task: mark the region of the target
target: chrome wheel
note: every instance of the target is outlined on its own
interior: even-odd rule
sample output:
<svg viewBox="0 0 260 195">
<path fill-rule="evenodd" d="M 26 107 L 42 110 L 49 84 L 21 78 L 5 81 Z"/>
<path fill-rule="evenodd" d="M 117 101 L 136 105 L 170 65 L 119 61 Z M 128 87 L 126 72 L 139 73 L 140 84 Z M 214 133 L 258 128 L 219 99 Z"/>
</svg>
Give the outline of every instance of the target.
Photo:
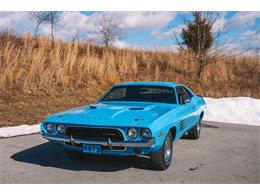
<svg viewBox="0 0 260 195">
<path fill-rule="evenodd" d="M 200 135 L 201 127 L 200 122 L 198 122 L 196 126 L 197 133 L 198 137 Z"/>
<path fill-rule="evenodd" d="M 188 135 L 190 139 L 195 139 L 193 140 L 198 139 L 199 139 L 201 132 L 201 121 L 198 121 L 194 127 L 189 130 Z"/>
<path fill-rule="evenodd" d="M 159 170 L 163 170 L 167 169 L 170 165 L 172 160 L 173 148 L 172 149 L 173 140 L 172 133 L 169 131 L 163 143 L 161 148 L 156 152 L 151 154 L 151 158 L 152 166 L 153 168 Z"/>
<path fill-rule="evenodd" d="M 171 139 L 169 135 L 168 135 L 165 141 L 164 148 L 164 159 L 166 163 L 170 162 L 171 158 L 172 148 L 171 146 L 172 142 L 171 144 Z"/>
</svg>

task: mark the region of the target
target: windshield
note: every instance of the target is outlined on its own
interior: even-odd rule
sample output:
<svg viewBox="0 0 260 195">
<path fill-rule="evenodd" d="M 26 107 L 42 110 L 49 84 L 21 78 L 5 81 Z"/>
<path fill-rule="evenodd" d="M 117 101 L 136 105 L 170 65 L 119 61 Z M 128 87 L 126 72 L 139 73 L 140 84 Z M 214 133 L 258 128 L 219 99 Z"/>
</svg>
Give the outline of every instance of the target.
<svg viewBox="0 0 260 195">
<path fill-rule="evenodd" d="M 119 86 L 113 87 L 107 94 L 106 93 L 102 99 L 101 97 L 101 101 L 133 101 L 150 102 L 167 103 L 171 103 L 176 104 L 174 89 L 170 87 L 154 86 L 141 86 L 137 85 L 139 86 Z"/>
</svg>

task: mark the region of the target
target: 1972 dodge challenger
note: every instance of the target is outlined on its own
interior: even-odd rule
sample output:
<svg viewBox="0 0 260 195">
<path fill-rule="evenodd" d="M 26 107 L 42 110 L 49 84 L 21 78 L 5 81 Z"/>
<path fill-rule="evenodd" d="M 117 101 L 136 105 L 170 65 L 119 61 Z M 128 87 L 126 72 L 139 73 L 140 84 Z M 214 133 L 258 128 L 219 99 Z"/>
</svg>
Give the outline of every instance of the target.
<svg viewBox="0 0 260 195">
<path fill-rule="evenodd" d="M 185 134 L 192 139 L 199 139 L 201 130 L 201 121 L 204 114 L 205 102 L 201 96 L 197 96 L 187 87 L 179 83 L 165 82 L 130 82 L 116 85 L 109 90 L 98 100 L 96 104 L 87 105 L 51 115 L 41 123 L 41 134 L 47 139 L 62 146 L 67 157 L 74 160 L 79 159 L 86 153 L 102 155 L 125 155 L 150 156 L 152 166 L 156 169 L 164 170 L 169 167 L 173 154 L 173 142 Z"/>
</svg>

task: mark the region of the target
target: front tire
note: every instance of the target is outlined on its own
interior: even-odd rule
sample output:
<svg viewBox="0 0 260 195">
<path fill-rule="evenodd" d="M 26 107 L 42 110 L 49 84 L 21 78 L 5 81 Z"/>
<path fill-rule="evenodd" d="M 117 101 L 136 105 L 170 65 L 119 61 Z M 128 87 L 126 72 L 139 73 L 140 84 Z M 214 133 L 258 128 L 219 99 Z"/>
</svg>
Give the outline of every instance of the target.
<svg viewBox="0 0 260 195">
<path fill-rule="evenodd" d="M 172 133 L 169 131 L 165 139 L 164 143 L 160 149 L 160 150 L 156 152 L 151 155 L 152 167 L 157 170 L 165 170 L 170 166 L 172 158 L 173 148 L 173 142 Z"/>
<path fill-rule="evenodd" d="M 199 139 L 201 131 L 201 122 L 200 119 L 198 123 L 197 121 L 197 123 L 188 133 L 188 135 L 190 139 L 195 139 L 193 140 L 198 139 Z"/>
<path fill-rule="evenodd" d="M 69 150 L 65 149 L 64 152 L 65 156 L 70 160 L 74 161 L 81 160 L 83 158 L 83 154 L 79 152 L 73 150 Z"/>
</svg>

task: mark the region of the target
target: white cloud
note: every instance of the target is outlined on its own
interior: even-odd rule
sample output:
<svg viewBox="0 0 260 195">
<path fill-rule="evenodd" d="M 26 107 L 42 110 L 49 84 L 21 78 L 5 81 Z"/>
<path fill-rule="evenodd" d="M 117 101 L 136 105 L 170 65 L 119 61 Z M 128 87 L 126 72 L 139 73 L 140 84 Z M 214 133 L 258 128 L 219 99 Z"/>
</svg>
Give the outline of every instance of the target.
<svg viewBox="0 0 260 195">
<path fill-rule="evenodd" d="M 153 47 L 152 50 L 153 51 L 168 52 L 179 52 L 180 50 L 179 46 L 176 44 L 172 45 L 166 46 L 161 46 Z M 151 51 L 151 50 L 152 49 L 148 48 L 145 50 Z"/>
<path fill-rule="evenodd" d="M 185 26 L 184 24 L 180 24 L 180 25 L 173 28 L 165 32 L 163 32 L 159 29 L 157 29 L 153 31 L 149 34 L 151 34 L 151 36 L 161 39 L 162 38 L 172 38 L 176 35 L 177 37 L 180 36 L 180 35 L 182 31 L 183 28 L 184 30 Z"/>
<path fill-rule="evenodd" d="M 164 33 L 163 34 L 164 37 L 172 37 L 176 35 L 177 36 L 179 36 L 182 32 L 182 30 L 186 27 L 184 26 L 186 25 L 182 24 L 178 26 L 173 28 L 170 30 Z"/>
<path fill-rule="evenodd" d="M 250 26 L 255 24 L 257 18 L 260 18 L 260 12 L 239 12 L 237 13 L 229 20 L 227 24 L 230 29 L 233 28 L 235 28 L 243 26 Z"/>
<path fill-rule="evenodd" d="M 125 12 L 121 11 L 123 12 L 105 12 L 107 15 L 111 14 L 114 18 L 116 20 L 120 23 L 120 27 L 124 29 L 139 29 L 146 28 L 144 29 L 151 28 L 149 29 L 161 28 L 162 26 L 167 25 L 170 21 L 174 19 L 176 12 L 136 12 L 132 11 L 128 12 Z M 97 12 L 93 14 L 88 16 L 83 14 L 79 12 L 64 12 L 63 15 L 63 19 L 60 24 L 64 27 L 64 26 L 70 28 L 76 28 L 79 30 L 83 30 L 92 31 L 97 28 L 96 27 L 98 24 L 100 17 L 104 12 Z"/>
<path fill-rule="evenodd" d="M 223 46 L 225 52 L 234 54 L 236 53 L 240 53 L 242 52 L 242 48 L 240 43 L 225 43 Z"/>
<path fill-rule="evenodd" d="M 241 40 L 240 42 L 243 48 L 251 52 L 251 53 L 253 52 L 257 54 L 260 54 L 259 51 L 260 53 L 260 30 L 249 30 L 245 32 L 241 35 Z"/>
<path fill-rule="evenodd" d="M 154 11 L 152 12 L 117 12 L 117 16 L 121 18 L 121 23 L 122 21 L 121 27 L 124 28 L 128 29 L 145 28 L 156 29 L 160 28 L 165 25 L 167 25 L 170 21 L 174 19 L 176 15 L 176 12 L 158 12 Z"/>
<path fill-rule="evenodd" d="M 128 43 L 122 40 L 115 40 L 112 44 L 113 47 L 121 49 L 124 48 L 129 48 L 137 50 L 144 50 L 144 48 L 139 45 L 131 44 Z"/>
<path fill-rule="evenodd" d="M 260 42 L 260 30 L 256 31 L 258 30 L 249 30 L 247 31 L 242 34 L 242 38 L 243 37 L 246 39 L 250 39 Z M 260 43 L 259 44 L 260 46 Z"/>
<path fill-rule="evenodd" d="M 61 18 L 59 22 L 55 27 L 54 31 L 55 33 L 55 37 L 59 38 L 60 39 L 64 39 L 68 40 L 71 39 L 78 34 L 84 35 L 89 31 L 93 30 L 95 28 L 94 24 L 90 20 L 90 16 L 85 15 L 79 12 L 63 12 L 61 16 Z M 49 25 L 43 24 L 40 28 L 43 35 L 49 36 L 51 30 Z"/>
<path fill-rule="evenodd" d="M 19 33 L 22 32 L 27 31 L 31 31 L 32 26 L 29 21 L 29 19 L 28 12 L 7 12 L 3 11 L 5 12 L 0 12 L 0 31 L 10 30 L 14 30 Z"/>
<path fill-rule="evenodd" d="M 179 45 L 175 44 L 173 46 L 172 44 L 170 48 L 171 50 L 171 51 L 175 52 L 179 52 L 180 50 L 180 49 Z"/>
<path fill-rule="evenodd" d="M 114 40 L 113 46 L 117 48 L 127 48 L 130 46 L 125 42 L 120 40 L 116 40 L 115 42 Z"/>
<path fill-rule="evenodd" d="M 260 31 L 253 30 L 249 30 L 241 34 L 240 38 L 234 42 L 228 42 L 223 45 L 223 49 L 224 48 L 226 52 L 234 54 L 241 54 L 245 55 L 250 54 L 248 55 L 254 54 L 259 55 L 260 49 Z"/>
<path fill-rule="evenodd" d="M 63 12 L 62 17 L 62 19 L 59 24 L 59 27 L 67 30 L 84 31 L 86 32 L 87 31 L 93 30 L 95 27 L 94 23 L 89 19 L 92 17 L 83 14 L 79 12 Z"/>
<path fill-rule="evenodd" d="M 225 28 L 226 28 L 227 21 L 224 16 L 223 14 L 222 16 L 221 16 L 218 18 L 217 19 L 213 25 L 212 28 L 213 33 L 222 32 L 226 30 Z"/>
<path fill-rule="evenodd" d="M 156 37 L 160 37 L 161 33 L 162 35 L 161 29 L 155 29 L 157 30 L 153 30 L 150 34 L 151 36 Z"/>
</svg>

